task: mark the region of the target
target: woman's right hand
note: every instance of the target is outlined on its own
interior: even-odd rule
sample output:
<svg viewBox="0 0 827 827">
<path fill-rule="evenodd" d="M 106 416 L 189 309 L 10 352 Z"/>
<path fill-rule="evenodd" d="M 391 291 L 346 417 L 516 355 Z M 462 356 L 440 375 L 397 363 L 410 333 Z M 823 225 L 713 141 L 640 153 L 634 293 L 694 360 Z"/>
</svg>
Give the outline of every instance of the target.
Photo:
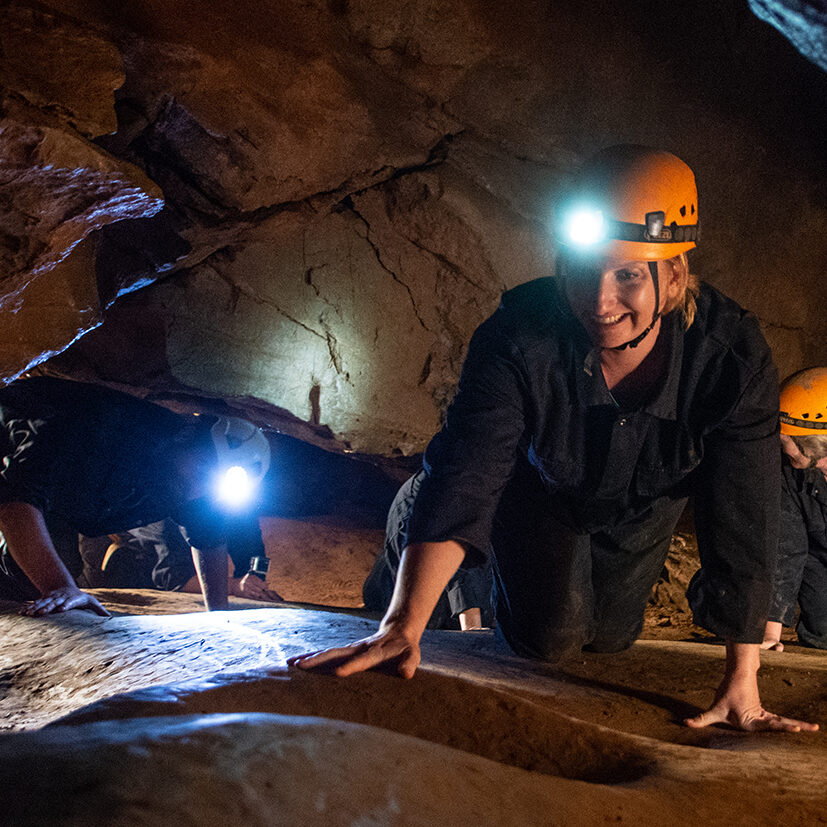
<svg viewBox="0 0 827 827">
<path fill-rule="evenodd" d="M 465 550 L 457 541 L 445 541 L 414 544 L 403 549 L 394 592 L 387 612 L 375 634 L 345 646 L 307 653 L 289 658 L 288 664 L 302 669 L 324 671 L 342 677 L 384 665 L 405 678 L 412 678 L 421 660 L 419 641 L 440 595 L 465 556 Z"/>
<path fill-rule="evenodd" d="M 419 637 L 403 631 L 400 627 L 389 624 L 383 626 L 373 635 L 342 647 L 337 647 L 303 654 L 288 658 L 287 664 L 306 670 L 327 672 L 343 677 L 385 664 L 393 667 L 394 671 L 404 678 L 412 678 L 421 660 Z"/>
</svg>

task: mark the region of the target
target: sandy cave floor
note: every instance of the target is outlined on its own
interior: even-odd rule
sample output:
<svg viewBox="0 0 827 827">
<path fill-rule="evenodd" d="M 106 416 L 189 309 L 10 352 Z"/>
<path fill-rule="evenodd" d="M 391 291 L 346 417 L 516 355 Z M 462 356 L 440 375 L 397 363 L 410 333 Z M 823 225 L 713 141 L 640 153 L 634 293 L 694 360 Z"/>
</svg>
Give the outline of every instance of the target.
<svg viewBox="0 0 827 827">
<path fill-rule="evenodd" d="M 272 583 L 290 603 L 279 607 L 233 599 L 233 611 L 209 615 L 201 611 L 200 596 L 146 591 L 96 591 L 113 616 L 106 620 L 81 611 L 43 619 L 21 618 L 8 603 L 0 617 L 7 643 L 0 661 L 0 726 L 10 733 L 0 738 L 0 797 L 17 817 L 8 823 L 80 823 L 98 808 L 97 823 L 168 823 L 179 806 L 182 823 L 360 823 L 436 823 L 448 817 L 456 824 L 731 823 L 827 824 L 827 655 L 790 644 L 784 653 L 764 652 L 759 686 L 768 709 L 822 723 L 819 734 L 744 734 L 721 727 L 693 732 L 679 722 L 709 704 L 721 672 L 724 648 L 673 608 L 650 608 L 642 641 L 621 655 L 590 654 L 556 667 L 519 660 L 496 644 L 492 632 L 426 632 L 422 668 L 411 682 L 375 672 L 343 680 L 286 669 L 286 656 L 350 640 L 374 630 L 376 621 L 358 613 L 359 589 L 382 533 L 329 525 L 273 520 L 264 523 Z M 149 790 L 177 779 L 174 807 L 160 810 Z M 235 803 L 203 793 L 204 774 L 237 792 Z"/>
</svg>

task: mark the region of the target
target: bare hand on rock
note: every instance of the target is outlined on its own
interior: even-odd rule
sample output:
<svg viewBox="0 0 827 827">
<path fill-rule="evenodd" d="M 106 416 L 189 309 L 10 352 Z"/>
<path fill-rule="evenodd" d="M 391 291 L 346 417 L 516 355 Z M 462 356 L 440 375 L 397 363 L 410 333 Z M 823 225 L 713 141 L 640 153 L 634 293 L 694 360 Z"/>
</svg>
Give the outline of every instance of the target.
<svg viewBox="0 0 827 827">
<path fill-rule="evenodd" d="M 58 613 L 76 609 L 87 609 L 101 616 L 110 616 L 109 612 L 103 607 L 95 597 L 75 587 L 64 587 L 52 591 L 29 603 L 21 610 L 20 614 L 30 616 L 42 616 L 53 613 Z"/>
<path fill-rule="evenodd" d="M 691 728 L 701 728 L 712 725 L 722 723 L 744 731 L 782 731 L 787 732 L 818 731 L 818 725 L 773 714 L 764 709 L 757 691 L 757 687 L 748 682 L 731 681 L 725 680 L 719 689 L 713 706 L 705 712 L 693 718 L 685 719 L 685 724 Z"/>
<path fill-rule="evenodd" d="M 383 665 L 392 666 L 399 675 L 405 678 L 412 678 L 421 660 L 419 642 L 393 627 L 379 630 L 376 634 L 345 646 L 303 654 L 289 658 L 288 664 L 305 670 L 327 672 L 343 677 Z"/>
<path fill-rule="evenodd" d="M 233 579 L 231 585 L 231 593 L 233 596 L 256 600 L 275 602 L 284 602 L 282 597 L 276 592 L 266 587 L 265 582 L 259 577 L 252 573 L 248 573 L 239 580 Z"/>
</svg>

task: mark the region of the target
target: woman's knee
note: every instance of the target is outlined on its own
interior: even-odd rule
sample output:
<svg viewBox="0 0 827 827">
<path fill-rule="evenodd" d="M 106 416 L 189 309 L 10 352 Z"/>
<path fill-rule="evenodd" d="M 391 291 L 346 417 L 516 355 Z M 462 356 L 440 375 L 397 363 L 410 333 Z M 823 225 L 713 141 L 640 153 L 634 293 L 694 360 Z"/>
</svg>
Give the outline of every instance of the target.
<svg viewBox="0 0 827 827">
<path fill-rule="evenodd" d="M 509 647 L 514 653 L 522 657 L 554 664 L 575 657 L 583 648 L 587 639 L 582 629 L 520 629 L 498 621 L 497 634 Z"/>
<path fill-rule="evenodd" d="M 823 612 L 818 614 L 802 610 L 796 630 L 799 642 L 810 648 L 827 649 L 827 613 Z"/>
<path fill-rule="evenodd" d="M 628 613 L 625 617 L 612 616 L 608 622 L 604 619 L 597 622 L 590 640 L 584 648 L 588 651 L 607 653 L 615 653 L 627 650 L 633 645 L 640 635 L 644 620 L 642 610 Z"/>
<path fill-rule="evenodd" d="M 624 651 L 630 648 L 635 642 L 639 635 L 637 631 L 633 633 L 598 635 L 591 641 L 582 648 L 586 651 L 604 653 L 616 653 Z"/>
</svg>

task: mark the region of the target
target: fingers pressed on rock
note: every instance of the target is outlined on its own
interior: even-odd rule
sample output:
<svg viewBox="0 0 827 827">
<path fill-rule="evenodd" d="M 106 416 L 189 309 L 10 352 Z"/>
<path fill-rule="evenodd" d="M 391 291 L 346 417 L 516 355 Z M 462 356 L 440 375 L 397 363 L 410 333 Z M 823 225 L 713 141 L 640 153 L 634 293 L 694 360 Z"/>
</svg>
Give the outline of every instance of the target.
<svg viewBox="0 0 827 827">
<path fill-rule="evenodd" d="M 325 650 L 316 650 L 304 653 L 287 658 L 287 665 L 298 665 L 322 653 Z"/>
<path fill-rule="evenodd" d="M 334 671 L 337 676 L 341 677 L 345 677 L 361 671 L 365 671 L 385 661 L 387 658 L 374 656 L 374 652 L 370 652 L 354 655 L 338 665 Z"/>
<path fill-rule="evenodd" d="M 353 650 L 349 648 L 333 648 L 335 649 L 322 650 L 296 656 L 288 660 L 288 664 L 293 665 L 305 669 L 310 669 L 323 666 L 328 665 L 345 657 L 352 654 Z"/>
<path fill-rule="evenodd" d="M 409 664 L 407 663 L 400 666 L 398 671 L 401 676 L 406 679 L 412 679 L 416 672 L 417 668 L 417 664 Z"/>
<path fill-rule="evenodd" d="M 779 728 L 783 729 L 783 731 L 796 732 L 806 731 L 811 732 L 818 731 L 818 725 L 794 719 L 779 717 Z"/>
</svg>

